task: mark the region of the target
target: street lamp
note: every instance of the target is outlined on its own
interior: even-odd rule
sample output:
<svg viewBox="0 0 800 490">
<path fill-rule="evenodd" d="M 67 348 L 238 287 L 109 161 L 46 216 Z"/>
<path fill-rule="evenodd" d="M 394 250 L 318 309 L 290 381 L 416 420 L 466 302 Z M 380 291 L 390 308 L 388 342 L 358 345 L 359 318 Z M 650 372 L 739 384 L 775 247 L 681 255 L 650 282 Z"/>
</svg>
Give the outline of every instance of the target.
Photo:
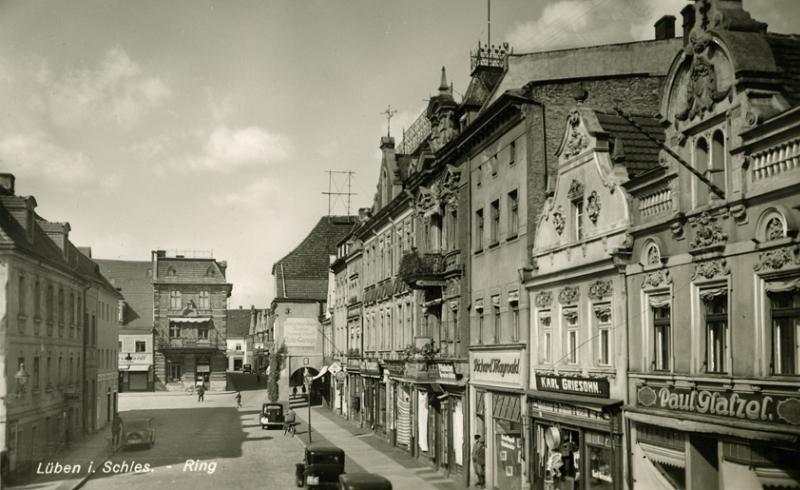
<svg viewBox="0 0 800 490">
<path fill-rule="evenodd" d="M 130 382 L 130 371 L 131 363 L 133 359 L 130 352 L 129 351 L 124 359 L 127 363 L 126 377 L 127 379 L 128 388 L 129 390 Z"/>
<path fill-rule="evenodd" d="M 304 368 L 304 383 L 306 388 L 308 409 L 308 435 L 309 443 L 313 442 L 312 441 L 311 436 L 311 391 L 312 377 L 308 369 L 309 368 Z"/>
</svg>

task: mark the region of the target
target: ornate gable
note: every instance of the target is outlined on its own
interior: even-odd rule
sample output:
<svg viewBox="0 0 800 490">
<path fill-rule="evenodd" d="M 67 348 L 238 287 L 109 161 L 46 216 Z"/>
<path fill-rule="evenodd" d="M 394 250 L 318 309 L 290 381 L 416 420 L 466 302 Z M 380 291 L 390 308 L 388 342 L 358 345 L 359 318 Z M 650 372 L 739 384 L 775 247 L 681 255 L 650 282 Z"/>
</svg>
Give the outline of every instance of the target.
<svg viewBox="0 0 800 490">
<path fill-rule="evenodd" d="M 429 217 L 435 214 L 441 214 L 446 206 L 453 208 L 458 206 L 458 190 L 460 179 L 461 169 L 448 164 L 444 171 L 433 182 L 429 187 L 420 186 L 415 201 L 415 208 L 418 215 L 422 217 Z"/>
</svg>

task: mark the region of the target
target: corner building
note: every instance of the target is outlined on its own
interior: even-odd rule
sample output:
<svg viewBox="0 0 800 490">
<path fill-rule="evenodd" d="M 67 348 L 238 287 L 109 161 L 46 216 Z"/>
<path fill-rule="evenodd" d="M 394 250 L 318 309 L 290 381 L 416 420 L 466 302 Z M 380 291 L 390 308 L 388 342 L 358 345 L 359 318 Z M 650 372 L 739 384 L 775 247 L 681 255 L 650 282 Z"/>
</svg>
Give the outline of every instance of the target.
<svg viewBox="0 0 800 490">
<path fill-rule="evenodd" d="M 766 25 L 751 18 L 739 2 L 710 0 L 684 8 L 684 23 L 690 30 L 684 38 L 685 46 L 674 58 L 667 78 L 660 112 L 666 126 L 666 146 L 674 154 L 661 153 L 664 164 L 625 183 L 631 197 L 634 225 L 631 229 L 633 259 L 626 270 L 629 328 L 628 402 L 625 412 L 629 444 L 630 488 L 796 488 L 800 483 L 797 468 L 800 427 L 800 343 L 800 274 L 797 237 L 800 172 L 800 78 L 797 71 L 800 38 L 768 32 Z"/>
</svg>

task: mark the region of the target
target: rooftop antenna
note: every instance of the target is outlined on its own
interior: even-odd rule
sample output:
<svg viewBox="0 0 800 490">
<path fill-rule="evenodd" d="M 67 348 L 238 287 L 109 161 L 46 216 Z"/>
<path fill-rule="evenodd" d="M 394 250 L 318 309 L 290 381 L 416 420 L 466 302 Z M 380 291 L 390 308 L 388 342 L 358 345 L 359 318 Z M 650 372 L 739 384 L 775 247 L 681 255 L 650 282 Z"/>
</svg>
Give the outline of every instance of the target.
<svg viewBox="0 0 800 490">
<path fill-rule="evenodd" d="M 491 50 L 491 0 L 487 0 L 487 48 Z"/>
<path fill-rule="evenodd" d="M 327 216 L 331 217 L 332 205 L 336 201 L 332 202 L 332 198 L 340 196 L 346 196 L 346 215 L 350 217 L 351 200 L 351 196 L 357 194 L 351 191 L 352 183 L 352 176 L 356 173 L 353 171 L 335 171 L 330 169 L 325 171 L 329 174 L 329 184 L 327 192 L 322 192 L 323 195 L 327 195 L 328 201 L 328 211 Z M 344 175 L 341 182 L 337 182 L 334 178 L 334 175 Z M 347 192 L 343 192 L 341 188 L 346 177 Z"/>
<path fill-rule="evenodd" d="M 387 137 L 390 137 L 390 124 L 391 118 L 395 116 L 397 114 L 397 110 L 393 110 L 391 109 L 391 105 L 388 105 L 387 109 L 379 114 L 381 114 L 387 115 L 386 116 L 387 120 Z"/>
</svg>

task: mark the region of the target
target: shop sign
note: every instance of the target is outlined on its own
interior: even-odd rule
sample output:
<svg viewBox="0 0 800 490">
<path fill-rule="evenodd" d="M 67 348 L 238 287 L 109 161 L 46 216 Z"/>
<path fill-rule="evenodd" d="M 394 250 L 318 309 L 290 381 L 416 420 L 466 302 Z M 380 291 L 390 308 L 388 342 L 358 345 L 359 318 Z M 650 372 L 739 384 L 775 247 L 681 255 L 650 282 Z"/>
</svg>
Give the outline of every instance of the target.
<svg viewBox="0 0 800 490">
<path fill-rule="evenodd" d="M 455 380 L 456 378 L 454 367 L 453 363 L 437 363 L 438 377 L 441 379 Z"/>
<path fill-rule="evenodd" d="M 342 371 L 342 367 L 340 363 L 338 361 L 334 361 L 328 368 L 328 371 L 335 375 Z"/>
<path fill-rule="evenodd" d="M 119 352 L 118 357 L 119 366 L 122 367 L 127 366 L 128 363 L 135 365 L 145 364 L 148 365 L 153 363 L 152 359 L 153 354 L 150 352 L 141 352 L 137 353 Z M 131 358 L 129 361 L 126 356 L 130 356 Z"/>
<path fill-rule="evenodd" d="M 283 329 L 283 337 L 285 345 L 290 353 L 305 353 L 310 354 L 322 350 L 318 348 L 318 340 L 319 324 L 315 319 L 309 318 L 289 318 L 284 322 Z"/>
<path fill-rule="evenodd" d="M 199 363 L 196 367 L 196 371 L 197 373 L 210 372 L 210 366 L 208 365 L 199 365 Z"/>
<path fill-rule="evenodd" d="M 348 358 L 347 363 L 347 367 L 348 371 L 359 371 L 361 368 L 361 360 L 356 358 Z"/>
<path fill-rule="evenodd" d="M 695 390 L 687 388 L 641 386 L 637 392 L 637 402 L 639 406 L 735 418 L 739 419 L 783 424 L 800 425 L 800 398 L 780 395 L 766 395 L 758 393 L 743 393 L 723 391 Z"/>
<path fill-rule="evenodd" d="M 470 375 L 470 379 L 479 383 L 488 383 L 519 386 L 521 382 L 521 351 L 515 350 L 514 351 L 478 352 L 471 352 L 470 366 L 471 370 Z"/>
<path fill-rule="evenodd" d="M 540 417 L 546 414 L 560 415 L 582 419 L 601 420 L 607 420 L 609 416 L 600 412 L 581 407 L 554 402 L 539 400 L 529 401 L 529 413 Z"/>
<path fill-rule="evenodd" d="M 574 376 L 563 376 L 552 374 L 536 374 L 536 386 L 538 390 L 545 391 L 583 395 L 602 398 L 609 398 L 610 394 L 609 383 L 607 379 L 603 378 L 593 378 Z"/>
</svg>

